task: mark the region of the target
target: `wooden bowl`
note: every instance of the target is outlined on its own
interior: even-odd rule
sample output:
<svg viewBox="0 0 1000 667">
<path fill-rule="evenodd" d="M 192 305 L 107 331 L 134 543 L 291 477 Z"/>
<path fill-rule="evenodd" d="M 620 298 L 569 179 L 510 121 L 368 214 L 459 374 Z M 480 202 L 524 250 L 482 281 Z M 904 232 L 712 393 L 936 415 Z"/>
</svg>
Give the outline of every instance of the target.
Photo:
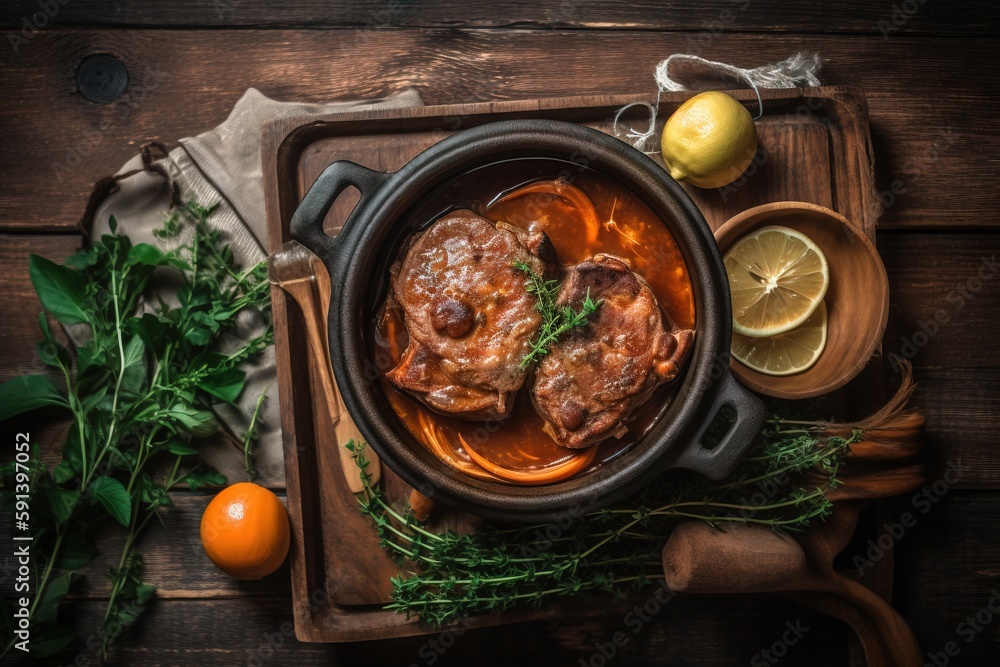
<svg viewBox="0 0 1000 667">
<path fill-rule="evenodd" d="M 750 209 L 731 218 L 714 233 L 723 256 L 738 239 L 764 226 L 781 225 L 803 233 L 819 246 L 829 262 L 830 284 L 825 299 L 828 311 L 828 335 L 824 351 L 812 367 L 798 374 L 786 376 L 770 376 L 751 369 L 735 359 L 731 359 L 732 372 L 743 385 L 759 393 L 785 399 L 808 398 L 828 393 L 846 384 L 865 367 L 882 338 L 887 323 L 889 295 L 887 274 L 877 251 L 865 235 L 840 214 L 819 205 L 801 202 L 775 202 Z"/>
</svg>

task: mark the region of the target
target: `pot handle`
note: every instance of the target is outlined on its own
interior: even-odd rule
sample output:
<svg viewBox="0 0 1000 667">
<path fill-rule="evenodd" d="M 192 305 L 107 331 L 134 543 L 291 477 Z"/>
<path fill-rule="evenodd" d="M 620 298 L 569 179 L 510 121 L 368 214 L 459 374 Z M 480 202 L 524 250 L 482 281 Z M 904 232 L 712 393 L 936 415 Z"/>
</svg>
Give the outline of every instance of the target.
<svg viewBox="0 0 1000 667">
<path fill-rule="evenodd" d="M 324 232 L 323 225 L 326 216 L 337 197 L 349 186 L 354 186 L 360 191 L 361 197 L 344 226 L 346 227 L 354 218 L 355 214 L 370 198 L 375 191 L 389 178 L 390 174 L 369 169 L 350 161 L 342 160 L 333 163 L 324 170 L 309 189 L 296 209 L 291 219 L 289 229 L 291 236 L 325 261 L 327 252 L 335 244 L 335 239 Z"/>
<path fill-rule="evenodd" d="M 730 474 L 736 467 L 761 431 L 767 412 L 764 403 L 751 392 L 738 383 L 731 373 L 726 372 L 720 380 L 720 386 L 712 403 L 710 413 L 698 427 L 688 448 L 681 453 L 674 466 L 691 470 L 713 480 L 719 480 Z M 716 445 L 710 448 L 704 446 L 701 440 L 723 407 L 731 408 L 736 414 L 735 420 Z"/>
</svg>

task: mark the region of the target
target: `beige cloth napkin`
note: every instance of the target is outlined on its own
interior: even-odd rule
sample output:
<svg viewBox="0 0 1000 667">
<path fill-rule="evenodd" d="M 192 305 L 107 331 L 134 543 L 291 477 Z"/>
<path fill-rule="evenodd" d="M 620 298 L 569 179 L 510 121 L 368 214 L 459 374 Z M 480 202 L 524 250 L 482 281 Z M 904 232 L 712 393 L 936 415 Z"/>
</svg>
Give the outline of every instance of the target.
<svg viewBox="0 0 1000 667">
<path fill-rule="evenodd" d="M 238 262 L 245 267 L 266 258 L 267 232 L 262 173 L 275 165 L 262 165 L 261 138 L 263 123 L 278 118 L 295 119 L 327 114 L 417 106 L 424 104 L 414 88 L 380 99 L 336 102 L 325 104 L 278 102 L 250 87 L 220 126 L 196 136 L 182 139 L 179 146 L 167 152 L 160 147 L 148 147 L 123 166 L 116 175 L 98 183 L 83 222 L 93 237 L 109 232 L 108 219 L 113 214 L 120 232 L 127 234 L 134 243 L 153 243 L 162 246 L 165 242 L 152 236 L 168 216 L 173 202 L 193 199 L 206 206 L 221 204 L 208 222 L 222 231 L 223 242 L 230 245 Z M 256 449 L 256 467 L 273 478 L 283 470 L 280 422 L 273 346 L 246 368 L 248 382 L 238 402 L 240 411 L 224 404 L 216 407 L 217 416 L 235 434 L 242 434 L 248 428 L 247 418 L 262 390 L 268 393 L 262 409 L 262 427 Z M 233 347 L 261 332 L 262 322 L 258 313 L 242 313 L 233 339 L 226 342 Z M 183 235 L 173 243 L 187 242 Z"/>
</svg>

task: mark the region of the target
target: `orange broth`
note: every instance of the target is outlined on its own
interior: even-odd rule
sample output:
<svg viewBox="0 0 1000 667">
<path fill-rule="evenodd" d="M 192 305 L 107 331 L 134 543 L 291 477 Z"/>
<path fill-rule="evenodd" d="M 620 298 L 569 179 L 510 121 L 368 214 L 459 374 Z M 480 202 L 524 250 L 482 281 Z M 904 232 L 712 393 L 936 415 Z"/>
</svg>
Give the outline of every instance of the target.
<svg viewBox="0 0 1000 667">
<path fill-rule="evenodd" d="M 598 219 L 597 233 L 581 230 L 580 211 L 564 198 L 546 193 L 524 194 L 491 206 L 500 196 L 526 184 L 523 170 L 497 170 L 499 177 L 508 174 L 512 178 L 495 180 L 492 192 L 483 192 L 483 178 L 474 179 L 473 192 L 485 217 L 524 228 L 534 221 L 540 222 L 555 247 L 560 263 L 567 267 L 602 252 L 623 258 L 647 281 L 671 322 L 678 328 L 695 328 L 695 310 L 691 279 L 679 247 L 666 227 L 640 198 L 624 186 L 592 170 L 579 170 L 566 179 L 590 198 L 596 210 Z M 542 430 L 543 422 L 533 409 L 527 388 L 519 392 L 512 413 L 502 421 L 466 421 L 438 414 L 394 387 L 381 375 L 381 385 L 397 416 L 417 439 L 448 464 L 465 473 L 484 479 L 503 481 L 473 462 L 465 452 L 463 440 L 488 461 L 505 468 L 523 471 L 539 470 L 565 462 L 580 451 L 560 447 Z M 591 468 L 620 455 L 643 436 L 673 392 L 669 384 L 656 392 L 628 423 L 628 432 L 621 438 L 611 438 L 602 443 Z M 405 348 L 405 329 L 399 311 L 388 310 L 378 321 L 377 354 L 388 355 L 395 366 Z M 522 180 L 512 180 L 517 172 Z"/>
</svg>

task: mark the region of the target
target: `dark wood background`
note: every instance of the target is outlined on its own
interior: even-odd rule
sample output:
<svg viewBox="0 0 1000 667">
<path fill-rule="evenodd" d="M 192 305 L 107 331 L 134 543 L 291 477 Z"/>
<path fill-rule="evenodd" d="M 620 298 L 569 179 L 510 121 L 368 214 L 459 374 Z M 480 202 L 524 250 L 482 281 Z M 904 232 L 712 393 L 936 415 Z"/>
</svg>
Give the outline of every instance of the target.
<svg viewBox="0 0 1000 667">
<path fill-rule="evenodd" d="M 39 306 L 27 278 L 27 253 L 62 259 L 81 244 L 78 221 L 94 181 L 116 170 L 148 141 L 174 142 L 219 124 L 247 86 L 278 99 L 315 101 L 376 96 L 414 85 L 429 104 L 596 93 L 632 93 L 653 90 L 652 71 L 659 59 L 683 51 L 748 67 L 781 59 L 800 49 L 818 50 L 826 60 L 823 83 L 860 86 L 869 98 L 879 190 L 887 194 L 878 239 L 893 289 L 886 351 L 909 352 L 906 341 L 924 342 L 911 355 L 920 385 L 916 401 L 928 418 L 928 455 L 932 481 L 953 461 L 968 470 L 895 544 L 895 603 L 929 653 L 939 654 L 953 641 L 961 652 L 947 664 L 993 665 L 1000 650 L 1000 617 L 983 624 L 971 639 L 959 624 L 982 610 L 1000 585 L 1000 355 L 993 329 L 1000 319 L 1000 283 L 993 262 L 1000 247 L 1000 198 L 995 194 L 1000 151 L 997 48 L 1000 7 L 987 0 L 956 2 L 908 0 L 818 2 L 746 0 L 605 3 L 571 0 L 542 3 L 495 0 L 360 1 L 160 0 L 137 2 L 14 0 L 0 6 L 0 305 L 0 381 L 38 368 L 33 356 Z M 585 618 L 469 631 L 459 636 L 334 645 L 299 644 L 292 638 L 288 567 L 262 582 L 235 583 L 207 563 L 196 530 L 208 494 L 187 492 L 141 542 L 149 580 L 159 587 L 154 607 L 115 647 L 111 663 L 156 665 L 503 664 L 601 665 L 599 647 L 625 626 L 621 610 L 589 614 Z M 811 629 L 779 662 L 788 665 L 839 665 L 848 662 L 845 627 L 777 597 L 678 597 L 647 623 L 612 660 L 621 664 L 722 665 L 752 663 L 797 620 Z M 103 52 L 121 59 L 130 73 L 129 87 L 119 101 L 103 105 L 87 102 L 76 89 L 75 70 L 85 57 Z M 66 611 L 84 639 L 97 628 L 109 587 L 102 577 L 93 575 Z M 942 308 L 951 320 L 926 340 L 917 333 Z M 280 467 L 266 468 L 264 481 L 281 494 L 284 481 Z M 46 28 L 13 44 L 31 16 Z M 58 430 L 38 425 L 50 451 L 58 446 Z M 906 497 L 894 504 L 897 512 L 915 509 Z M 96 658 L 85 646 L 77 665 Z"/>
</svg>

